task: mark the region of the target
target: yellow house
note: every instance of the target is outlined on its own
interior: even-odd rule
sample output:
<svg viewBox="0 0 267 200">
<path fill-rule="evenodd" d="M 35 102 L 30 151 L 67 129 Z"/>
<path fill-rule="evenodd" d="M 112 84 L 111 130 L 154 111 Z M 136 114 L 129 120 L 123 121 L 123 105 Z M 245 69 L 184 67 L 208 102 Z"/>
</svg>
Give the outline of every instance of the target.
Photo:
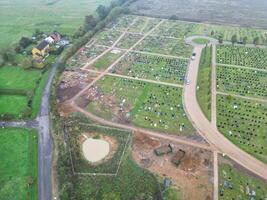
<svg viewBox="0 0 267 200">
<path fill-rule="evenodd" d="M 43 40 L 42 42 L 37 45 L 37 46 L 32 49 L 32 52 L 33 58 L 38 59 L 42 58 L 40 57 L 44 57 L 48 54 L 49 48 L 49 43 L 47 41 Z"/>
</svg>

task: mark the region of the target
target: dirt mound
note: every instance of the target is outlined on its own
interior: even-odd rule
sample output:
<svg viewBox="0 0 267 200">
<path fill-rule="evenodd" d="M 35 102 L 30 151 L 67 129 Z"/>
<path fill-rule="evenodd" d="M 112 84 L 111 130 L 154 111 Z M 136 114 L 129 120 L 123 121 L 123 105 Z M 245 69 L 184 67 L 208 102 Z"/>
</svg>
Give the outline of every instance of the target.
<svg viewBox="0 0 267 200">
<path fill-rule="evenodd" d="M 134 145 L 136 148 L 147 149 L 151 149 L 155 147 L 159 146 L 160 142 L 157 140 L 147 136 L 139 132 L 134 132 L 133 137 L 133 141 Z"/>
</svg>

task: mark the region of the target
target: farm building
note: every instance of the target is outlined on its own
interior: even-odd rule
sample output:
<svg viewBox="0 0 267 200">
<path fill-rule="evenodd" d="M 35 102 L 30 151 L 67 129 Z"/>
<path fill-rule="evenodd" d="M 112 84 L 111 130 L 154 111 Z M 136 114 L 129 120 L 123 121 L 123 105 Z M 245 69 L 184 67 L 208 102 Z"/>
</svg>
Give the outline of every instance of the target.
<svg viewBox="0 0 267 200">
<path fill-rule="evenodd" d="M 156 148 L 154 151 L 154 153 L 158 156 L 164 155 L 165 154 L 172 153 L 173 150 L 171 145 L 169 144 L 170 145 L 166 145 Z"/>
<path fill-rule="evenodd" d="M 185 155 L 185 151 L 184 151 L 180 149 L 179 149 L 172 158 L 171 161 L 171 162 L 177 166 L 179 166 L 181 162 L 181 161 L 184 157 Z"/>
<path fill-rule="evenodd" d="M 49 48 L 49 43 L 45 40 L 42 41 L 42 42 L 37 45 L 37 46 L 32 49 L 32 52 L 33 58 L 38 59 L 42 57 L 44 57 L 48 54 Z"/>
</svg>

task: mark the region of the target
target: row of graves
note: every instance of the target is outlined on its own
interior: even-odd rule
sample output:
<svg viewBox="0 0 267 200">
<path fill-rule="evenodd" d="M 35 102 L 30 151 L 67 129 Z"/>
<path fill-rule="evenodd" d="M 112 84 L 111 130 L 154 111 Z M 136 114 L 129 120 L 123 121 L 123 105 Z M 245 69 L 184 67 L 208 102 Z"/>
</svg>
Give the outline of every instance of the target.
<svg viewBox="0 0 267 200">
<path fill-rule="evenodd" d="M 267 162 L 266 156 L 267 154 L 267 142 L 266 137 L 267 123 L 267 105 L 262 103 L 241 99 L 235 98 L 230 96 L 218 95 L 217 98 L 217 109 L 218 123 L 217 125 L 220 131 L 228 138 L 236 144 L 250 153 L 261 159 L 265 162 Z"/>
<path fill-rule="evenodd" d="M 267 49 L 263 48 L 252 48 L 239 46 L 229 45 L 219 45 L 215 48 L 217 48 L 217 63 L 233 65 L 249 67 L 260 69 L 267 69 Z"/>
<path fill-rule="evenodd" d="M 116 45 L 116 47 L 124 49 L 129 49 L 142 38 L 142 35 L 138 34 L 126 33 Z"/>
<path fill-rule="evenodd" d="M 217 76 L 217 89 L 221 91 L 229 92 L 234 93 L 241 95 L 250 96 L 262 97 L 267 98 L 267 72 L 258 70 L 254 70 L 242 68 L 238 68 L 229 66 L 222 66 L 218 65 L 216 70 Z"/>
<path fill-rule="evenodd" d="M 185 44 L 184 40 L 182 39 L 170 38 L 159 36 L 147 36 L 140 44 L 135 47 L 135 50 L 162 54 L 167 55 L 179 56 L 180 57 L 189 58 L 192 52 L 192 46 Z"/>
<path fill-rule="evenodd" d="M 146 54 L 138 53 L 131 52 L 124 57 L 111 71 L 112 73 L 116 73 L 129 76 L 131 77 L 138 78 L 148 79 L 171 83 L 175 83 L 182 84 L 184 80 L 185 75 L 188 63 L 188 59 L 180 59 L 156 56 Z"/>
</svg>

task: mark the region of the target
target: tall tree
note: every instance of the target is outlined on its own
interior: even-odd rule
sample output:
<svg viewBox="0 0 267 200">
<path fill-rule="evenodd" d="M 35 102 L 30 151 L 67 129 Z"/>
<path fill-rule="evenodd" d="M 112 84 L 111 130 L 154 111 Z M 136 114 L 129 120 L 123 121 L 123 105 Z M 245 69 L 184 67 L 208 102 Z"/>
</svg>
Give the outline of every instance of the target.
<svg viewBox="0 0 267 200">
<path fill-rule="evenodd" d="M 93 15 L 90 15 L 85 17 L 84 27 L 85 31 L 87 31 L 91 30 L 96 26 L 97 22 Z"/>
<path fill-rule="evenodd" d="M 234 34 L 231 39 L 232 44 L 236 43 L 237 41 L 237 36 L 238 35 Z"/>
<path fill-rule="evenodd" d="M 100 5 L 99 5 L 96 10 L 99 17 L 101 19 L 105 18 L 108 14 L 109 11 L 108 8 L 104 7 L 106 6 Z"/>
<path fill-rule="evenodd" d="M 246 35 L 244 38 L 243 36 L 243 44 L 246 45 L 247 43 L 247 41 L 248 39 Z"/>
<path fill-rule="evenodd" d="M 254 38 L 253 43 L 255 45 L 259 45 L 260 39 L 258 36 Z"/>
</svg>

